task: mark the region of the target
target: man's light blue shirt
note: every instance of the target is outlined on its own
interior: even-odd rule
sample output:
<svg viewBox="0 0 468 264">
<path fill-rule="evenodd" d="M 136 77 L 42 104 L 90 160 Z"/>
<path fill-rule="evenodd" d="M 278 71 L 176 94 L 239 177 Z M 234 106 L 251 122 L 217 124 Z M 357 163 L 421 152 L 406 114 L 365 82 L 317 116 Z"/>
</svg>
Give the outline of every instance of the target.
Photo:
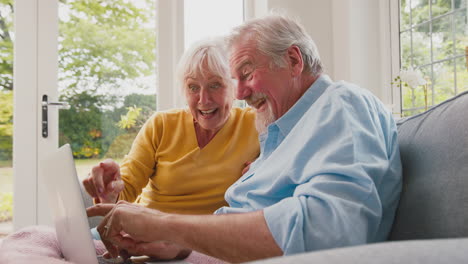
<svg viewBox="0 0 468 264">
<path fill-rule="evenodd" d="M 263 209 L 266 222 L 276 242 L 286 255 L 308 251 L 361 244 L 382 241 L 386 239 L 390 230 L 401 190 L 401 176 L 402 170 L 397 139 L 397 129 L 391 114 L 371 93 L 354 85 L 343 82 L 332 83 L 328 76 L 322 74 L 287 113 L 269 126 L 266 133 L 260 135 L 261 154 L 246 173 L 226 191 L 225 198 L 230 206 L 219 208 L 215 214 L 249 212 Z"/>
</svg>

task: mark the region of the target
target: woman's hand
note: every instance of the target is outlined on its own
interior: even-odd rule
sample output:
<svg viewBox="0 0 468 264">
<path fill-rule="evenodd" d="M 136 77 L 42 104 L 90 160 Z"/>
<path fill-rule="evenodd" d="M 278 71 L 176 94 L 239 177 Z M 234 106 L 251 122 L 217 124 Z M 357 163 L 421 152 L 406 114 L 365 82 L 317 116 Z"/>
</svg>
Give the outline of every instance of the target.
<svg viewBox="0 0 468 264">
<path fill-rule="evenodd" d="M 107 159 L 93 167 L 87 178 L 83 180 L 83 185 L 85 189 L 91 197 L 93 197 L 95 203 L 116 203 L 117 200 L 120 193 L 124 188 L 124 184 L 121 179 L 120 172 L 120 168 L 118 164 L 114 161 L 110 159 Z"/>
<path fill-rule="evenodd" d="M 253 161 L 248 161 L 244 163 L 244 167 L 245 166 L 242 171 L 242 175 L 243 175 L 250 169 L 250 165 L 251 165 Z"/>
</svg>

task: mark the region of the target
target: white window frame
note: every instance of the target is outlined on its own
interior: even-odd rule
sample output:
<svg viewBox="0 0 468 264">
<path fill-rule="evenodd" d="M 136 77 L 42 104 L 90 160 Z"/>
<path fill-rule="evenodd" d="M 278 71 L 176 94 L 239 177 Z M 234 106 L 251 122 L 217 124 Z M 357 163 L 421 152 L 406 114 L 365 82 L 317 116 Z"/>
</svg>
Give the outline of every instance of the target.
<svg viewBox="0 0 468 264">
<path fill-rule="evenodd" d="M 401 66 L 400 48 L 399 21 L 399 10 L 400 0 L 389 0 L 389 16 L 390 34 L 390 38 L 391 64 L 391 81 L 399 75 Z M 401 88 L 393 84 L 392 89 L 392 94 L 393 112 L 400 116 L 402 112 L 402 107 L 401 100 L 402 102 L 401 93 Z"/>
<path fill-rule="evenodd" d="M 177 92 L 174 81 L 177 63 L 184 50 L 184 0 L 159 0 L 157 3 L 157 10 L 164 10 L 164 12 L 158 12 L 157 19 L 157 62 L 158 75 L 157 96 L 157 110 L 160 111 L 183 106 L 183 102 Z"/>
</svg>

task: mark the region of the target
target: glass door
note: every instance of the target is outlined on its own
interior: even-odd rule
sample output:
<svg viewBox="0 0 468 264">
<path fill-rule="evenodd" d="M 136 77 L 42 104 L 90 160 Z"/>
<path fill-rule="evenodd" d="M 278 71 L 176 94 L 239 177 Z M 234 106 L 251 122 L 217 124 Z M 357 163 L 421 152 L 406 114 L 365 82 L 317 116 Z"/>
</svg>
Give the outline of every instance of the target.
<svg viewBox="0 0 468 264">
<path fill-rule="evenodd" d="M 12 221 L 13 217 L 13 125 L 13 37 L 14 33 L 13 22 L 13 0 L 0 2 L 0 238 L 10 233 L 13 229 Z"/>
<path fill-rule="evenodd" d="M 156 72 L 155 53 L 156 41 L 155 0 L 130 0 L 97 1 L 81 0 L 32 0 L 15 2 L 15 80 L 14 161 L 14 230 L 36 224 L 51 224 L 50 214 L 43 185 L 40 160 L 62 144 L 68 143 L 72 146 L 80 179 L 85 177 L 91 167 L 103 158 L 113 158 L 119 161 L 127 151 L 136 133 L 146 118 L 156 110 Z M 69 109 L 58 109 L 59 102 L 68 102 Z M 44 121 L 43 105 L 47 105 L 47 127 Z"/>
<path fill-rule="evenodd" d="M 58 75 L 58 100 L 70 103 L 70 109 L 59 110 L 59 129 L 58 138 L 60 146 L 67 143 L 71 145 L 80 180 L 85 178 L 92 167 L 103 159 L 110 158 L 120 162 L 129 149 L 142 124 L 156 111 L 156 0 L 119 0 L 105 1 L 69 0 L 59 2 Z"/>
</svg>

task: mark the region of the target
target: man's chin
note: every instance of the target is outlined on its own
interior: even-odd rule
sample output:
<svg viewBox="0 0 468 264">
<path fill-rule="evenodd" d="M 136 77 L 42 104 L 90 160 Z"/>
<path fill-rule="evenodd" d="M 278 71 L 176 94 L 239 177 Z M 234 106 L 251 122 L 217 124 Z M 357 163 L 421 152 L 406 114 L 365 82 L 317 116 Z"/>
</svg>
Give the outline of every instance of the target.
<svg viewBox="0 0 468 264">
<path fill-rule="evenodd" d="M 255 121 L 256 128 L 259 134 L 262 134 L 267 131 L 266 130 L 267 127 L 276 120 L 272 113 L 269 111 L 265 111 L 260 113 L 257 112 L 257 115 Z"/>
</svg>

